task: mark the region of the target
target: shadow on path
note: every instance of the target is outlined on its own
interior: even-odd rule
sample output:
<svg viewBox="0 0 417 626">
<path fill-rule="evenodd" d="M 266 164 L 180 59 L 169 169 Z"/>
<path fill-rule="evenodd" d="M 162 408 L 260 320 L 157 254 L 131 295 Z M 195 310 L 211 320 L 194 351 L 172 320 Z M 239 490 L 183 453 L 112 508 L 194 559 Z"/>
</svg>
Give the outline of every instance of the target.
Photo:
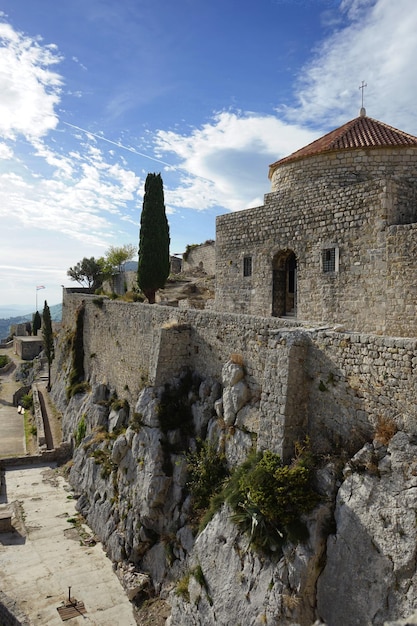
<svg viewBox="0 0 417 626">
<path fill-rule="evenodd" d="M 49 421 L 47 408 L 44 397 L 42 391 L 38 389 L 39 397 L 43 419 L 44 424 L 45 440 L 48 451 L 54 449 L 54 443 Z"/>
</svg>

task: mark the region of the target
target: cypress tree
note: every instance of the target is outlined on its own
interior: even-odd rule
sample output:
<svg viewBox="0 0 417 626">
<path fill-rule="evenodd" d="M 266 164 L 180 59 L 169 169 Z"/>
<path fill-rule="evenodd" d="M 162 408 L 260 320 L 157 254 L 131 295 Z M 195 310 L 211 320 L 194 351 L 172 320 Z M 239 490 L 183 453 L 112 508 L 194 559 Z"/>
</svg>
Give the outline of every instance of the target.
<svg viewBox="0 0 417 626">
<path fill-rule="evenodd" d="M 41 327 L 41 317 L 38 311 L 37 311 L 33 314 L 32 323 L 32 331 L 34 336 L 36 336 L 38 332 L 38 331 Z"/>
<path fill-rule="evenodd" d="M 157 290 L 163 288 L 169 275 L 170 270 L 169 247 L 170 242 L 168 221 L 166 217 L 164 199 L 163 182 L 160 174 L 149 173 L 146 178 L 143 204 L 140 223 L 139 255 L 138 268 L 138 285 L 151 305 L 155 302 L 155 294 Z"/>
<path fill-rule="evenodd" d="M 49 307 L 46 300 L 45 300 L 42 318 L 42 330 L 44 347 L 44 351 L 47 359 L 48 365 L 48 381 L 47 390 L 50 391 L 51 385 L 51 365 L 54 358 L 54 344 L 50 311 Z"/>
</svg>

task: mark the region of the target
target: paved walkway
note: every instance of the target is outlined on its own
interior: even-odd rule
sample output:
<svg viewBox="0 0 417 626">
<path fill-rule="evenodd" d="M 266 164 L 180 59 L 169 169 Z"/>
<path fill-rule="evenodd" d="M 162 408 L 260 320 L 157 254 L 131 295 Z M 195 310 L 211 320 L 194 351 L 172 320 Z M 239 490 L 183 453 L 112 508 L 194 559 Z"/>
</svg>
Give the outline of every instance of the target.
<svg viewBox="0 0 417 626">
<path fill-rule="evenodd" d="M 80 541 L 80 530 L 67 520 L 76 517 L 74 501 L 69 487 L 52 465 L 11 469 L 5 472 L 5 491 L 0 499 L 16 510 L 12 521 L 15 531 L 11 533 L 0 533 L 0 589 L 11 599 L 16 601 L 21 611 L 37 626 L 63 626 L 57 610 L 68 598 L 68 587 L 71 587 L 71 597 L 83 602 L 87 612 L 82 616 L 72 618 L 68 623 L 72 626 L 92 624 L 99 626 L 136 626 L 132 608 L 112 568 L 112 563 L 106 556 L 100 544 L 92 546 Z M 91 530 L 83 525 L 81 532 L 91 536 Z M 4 509 L 6 504 L 1 504 L 0 509 Z"/>
<path fill-rule="evenodd" d="M 99 626 L 136 626 L 132 607 L 100 543 L 88 542 L 88 537 L 92 538 L 92 531 L 85 525 L 78 522 L 74 524 L 67 520 L 78 520 L 71 489 L 52 463 L 41 465 L 10 468 L 5 471 L 0 491 L 0 513 L 11 511 L 13 532 L 0 532 L 0 589 L 10 603 L 16 603 L 15 612 L 26 615 L 31 624 L 38 626 L 56 626 L 64 624 L 57 610 L 66 604 L 71 586 L 71 598 L 84 603 L 86 613 L 70 619 L 68 623 L 72 626 L 91 624 Z M 25 455 L 24 420 L 13 405 L 13 394 L 23 384 L 14 380 L 15 368 L 0 377 L 0 458 Z M 60 423 L 50 402 L 45 377 L 40 375 L 38 381 L 38 387 L 48 415 L 49 448 L 61 443 Z M 17 365 L 20 361 L 10 348 L 1 349 L 0 353 L 7 354 Z"/>
<path fill-rule="evenodd" d="M 13 406 L 13 393 L 23 385 L 14 380 L 15 367 L 6 373 L 0 376 L 0 459 L 9 456 L 22 456 L 26 454 L 24 427 L 24 419 L 22 415 L 17 413 L 17 408 Z M 17 356 L 13 354 L 13 349 L 0 349 L 0 354 L 7 354 L 12 360 L 17 360 Z"/>
</svg>

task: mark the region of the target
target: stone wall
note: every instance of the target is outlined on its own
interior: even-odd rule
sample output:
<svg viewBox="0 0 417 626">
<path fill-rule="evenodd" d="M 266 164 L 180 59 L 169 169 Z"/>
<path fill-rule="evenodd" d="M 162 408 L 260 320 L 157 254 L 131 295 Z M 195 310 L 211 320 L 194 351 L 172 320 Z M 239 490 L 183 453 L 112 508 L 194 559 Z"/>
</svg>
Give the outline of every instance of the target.
<svg viewBox="0 0 417 626">
<path fill-rule="evenodd" d="M 274 173 L 272 179 L 272 193 L 267 194 L 263 206 L 217 217 L 216 234 L 216 309 L 266 316 L 283 314 L 274 310 L 273 295 L 280 255 L 293 252 L 296 260 L 297 288 L 296 319 L 318 323 L 340 323 L 348 329 L 411 336 L 417 334 L 417 323 L 408 311 L 404 322 L 401 301 L 404 297 L 410 310 L 417 305 L 415 239 L 413 222 L 417 222 L 417 188 L 413 181 L 417 174 L 417 149 L 406 149 L 376 150 L 365 152 L 361 150 L 325 154 L 282 165 Z M 339 260 L 337 271 L 324 272 L 322 265 L 323 249 L 336 249 Z M 245 256 L 252 259 L 252 275 L 244 276 L 243 267 Z"/>
<path fill-rule="evenodd" d="M 202 269 L 209 275 L 215 275 L 215 241 L 208 241 L 204 243 L 191 248 L 183 257 L 182 271 L 186 273 L 191 271 L 196 268 Z"/>
<path fill-rule="evenodd" d="M 92 383 L 104 383 L 117 392 L 119 398 L 135 404 L 139 391 L 147 384 L 161 386 L 187 366 L 204 378 L 212 377 L 220 382 L 222 367 L 233 355 L 238 355 L 243 362 L 252 405 L 259 409 L 261 419 L 258 444 L 261 448 L 280 449 L 286 459 L 291 455 L 294 441 L 310 435 L 317 450 L 324 454 L 342 444 L 353 449 L 371 435 L 380 418 L 392 419 L 401 427 L 417 432 L 417 340 L 292 326 L 280 319 L 204 311 L 174 309 L 169 307 L 106 300 L 99 308 L 91 297 L 85 297 L 84 340 L 86 378 Z M 75 311 L 83 298 L 74 294 L 64 301 L 64 328 L 70 329 L 75 323 Z"/>
</svg>

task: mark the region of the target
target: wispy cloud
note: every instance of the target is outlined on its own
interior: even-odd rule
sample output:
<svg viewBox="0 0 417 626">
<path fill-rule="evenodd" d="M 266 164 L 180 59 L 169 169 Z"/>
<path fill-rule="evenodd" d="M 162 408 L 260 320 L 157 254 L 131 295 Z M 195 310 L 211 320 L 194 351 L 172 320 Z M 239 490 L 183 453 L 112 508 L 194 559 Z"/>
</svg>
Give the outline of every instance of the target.
<svg viewBox="0 0 417 626">
<path fill-rule="evenodd" d="M 368 114 L 413 132 L 417 131 L 415 108 L 417 89 L 415 70 L 415 59 L 417 55 L 417 3 L 412 0 L 345 0 L 341 4 L 340 13 L 344 20 L 318 47 L 311 61 L 300 74 L 296 91 L 299 106 L 283 111 L 288 119 L 305 123 L 325 119 L 336 125 L 357 115 L 360 107 L 360 94 L 358 88 L 364 78 L 368 85 L 365 102 Z"/>
<path fill-rule="evenodd" d="M 0 92 L 2 96 L 0 100 L 0 135 L 4 138 L 15 138 L 19 133 L 28 138 L 38 138 L 45 135 L 48 131 L 56 127 L 58 120 L 55 108 L 60 98 L 59 94 L 63 83 L 62 77 L 51 69 L 62 59 L 54 45 L 42 45 L 41 41 L 30 38 L 16 31 L 8 23 L 0 23 Z"/>
</svg>

